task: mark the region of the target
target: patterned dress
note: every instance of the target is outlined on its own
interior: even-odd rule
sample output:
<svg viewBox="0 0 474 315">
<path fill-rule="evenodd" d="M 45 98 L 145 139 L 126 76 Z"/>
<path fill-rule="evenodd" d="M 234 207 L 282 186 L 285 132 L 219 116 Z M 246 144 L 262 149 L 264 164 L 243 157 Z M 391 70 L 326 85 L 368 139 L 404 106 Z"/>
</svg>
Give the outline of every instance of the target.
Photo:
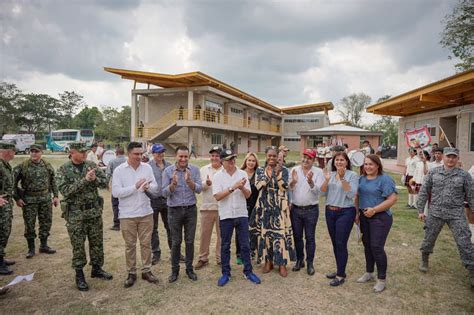
<svg viewBox="0 0 474 315">
<path fill-rule="evenodd" d="M 269 261 L 277 265 L 285 265 L 290 261 L 296 260 L 296 255 L 293 243 L 292 231 L 287 193 L 289 171 L 284 166 L 278 176 L 273 172 L 270 178 L 265 174 L 265 168 L 260 167 L 256 171 L 256 181 L 255 186 L 260 192 L 255 209 L 252 214 L 250 222 L 250 231 L 257 239 L 257 249 L 258 253 L 257 264 L 263 261 Z"/>
</svg>

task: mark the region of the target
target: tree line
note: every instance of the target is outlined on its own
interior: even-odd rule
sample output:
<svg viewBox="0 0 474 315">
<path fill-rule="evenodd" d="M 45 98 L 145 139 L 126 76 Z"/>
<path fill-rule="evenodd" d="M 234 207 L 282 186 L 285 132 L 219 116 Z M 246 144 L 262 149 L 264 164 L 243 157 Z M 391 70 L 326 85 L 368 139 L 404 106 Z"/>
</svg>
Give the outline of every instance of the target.
<svg viewBox="0 0 474 315">
<path fill-rule="evenodd" d="M 65 91 L 56 97 L 45 94 L 23 93 L 14 83 L 0 82 L 0 125 L 0 135 L 8 133 L 27 133 L 34 134 L 39 141 L 52 130 L 59 129 L 94 129 L 97 139 L 119 142 L 130 139 L 130 127 L 131 113 L 130 106 L 123 106 L 119 109 L 111 106 L 104 106 L 100 107 L 87 105 L 82 96 L 73 91 Z"/>
</svg>

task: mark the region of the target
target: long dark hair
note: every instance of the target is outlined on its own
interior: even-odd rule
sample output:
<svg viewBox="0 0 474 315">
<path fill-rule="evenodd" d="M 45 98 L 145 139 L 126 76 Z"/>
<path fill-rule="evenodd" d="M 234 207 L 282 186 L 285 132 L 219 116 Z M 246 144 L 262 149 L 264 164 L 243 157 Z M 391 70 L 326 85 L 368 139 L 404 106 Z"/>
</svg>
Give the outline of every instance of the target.
<svg viewBox="0 0 474 315">
<path fill-rule="evenodd" d="M 335 165 L 335 161 L 336 157 L 341 156 L 347 161 L 347 165 L 346 168 L 347 170 L 351 170 L 351 164 L 350 160 L 348 156 L 345 152 L 336 152 L 332 158 L 331 166 L 331 170 L 334 171 L 336 171 L 337 170 Z"/>
<path fill-rule="evenodd" d="M 373 154 L 370 154 L 364 157 L 369 159 L 378 166 L 378 170 L 377 175 L 382 175 L 383 173 L 383 167 L 382 163 L 380 159 L 377 155 Z M 361 173 L 361 175 L 365 176 L 366 174 L 364 166 L 362 166 Z"/>
</svg>

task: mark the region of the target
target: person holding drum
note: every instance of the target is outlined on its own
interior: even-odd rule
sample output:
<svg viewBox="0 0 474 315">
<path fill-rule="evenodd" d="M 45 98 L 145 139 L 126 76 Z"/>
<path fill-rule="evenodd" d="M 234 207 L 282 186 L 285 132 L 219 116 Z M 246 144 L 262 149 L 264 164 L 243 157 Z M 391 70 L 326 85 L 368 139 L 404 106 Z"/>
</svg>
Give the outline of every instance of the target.
<svg viewBox="0 0 474 315">
<path fill-rule="evenodd" d="M 349 158 L 345 152 L 336 152 L 332 160 L 331 171 L 325 173 L 325 180 L 320 189 L 323 195 L 326 196 L 326 222 L 331 239 L 337 267 L 337 271 L 326 276 L 327 278 L 331 279 L 330 286 L 337 286 L 342 285 L 345 281 L 346 275 L 345 271 L 348 259 L 348 251 L 347 246 L 350 235 L 357 213 L 355 206 L 354 199 L 358 189 L 359 177 L 356 173 L 351 170 L 351 163 Z"/>
</svg>

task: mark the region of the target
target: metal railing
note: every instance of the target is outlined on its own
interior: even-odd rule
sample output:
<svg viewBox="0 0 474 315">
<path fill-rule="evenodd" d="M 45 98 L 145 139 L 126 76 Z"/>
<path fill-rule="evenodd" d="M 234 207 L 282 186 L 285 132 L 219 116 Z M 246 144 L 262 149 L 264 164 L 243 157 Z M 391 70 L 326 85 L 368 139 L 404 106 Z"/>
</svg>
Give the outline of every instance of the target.
<svg viewBox="0 0 474 315">
<path fill-rule="evenodd" d="M 231 115 L 225 115 L 220 112 L 198 109 L 194 109 L 192 120 L 208 122 L 232 126 L 241 128 L 256 129 L 261 131 L 280 132 L 280 125 L 274 125 L 264 121 L 260 121 L 260 124 L 256 121 L 249 119 L 245 119 Z M 136 127 L 135 131 L 138 138 L 147 138 L 149 139 L 172 124 L 180 120 L 189 121 L 188 116 L 188 109 L 176 109 L 167 113 L 156 122 L 142 126 Z"/>
</svg>

